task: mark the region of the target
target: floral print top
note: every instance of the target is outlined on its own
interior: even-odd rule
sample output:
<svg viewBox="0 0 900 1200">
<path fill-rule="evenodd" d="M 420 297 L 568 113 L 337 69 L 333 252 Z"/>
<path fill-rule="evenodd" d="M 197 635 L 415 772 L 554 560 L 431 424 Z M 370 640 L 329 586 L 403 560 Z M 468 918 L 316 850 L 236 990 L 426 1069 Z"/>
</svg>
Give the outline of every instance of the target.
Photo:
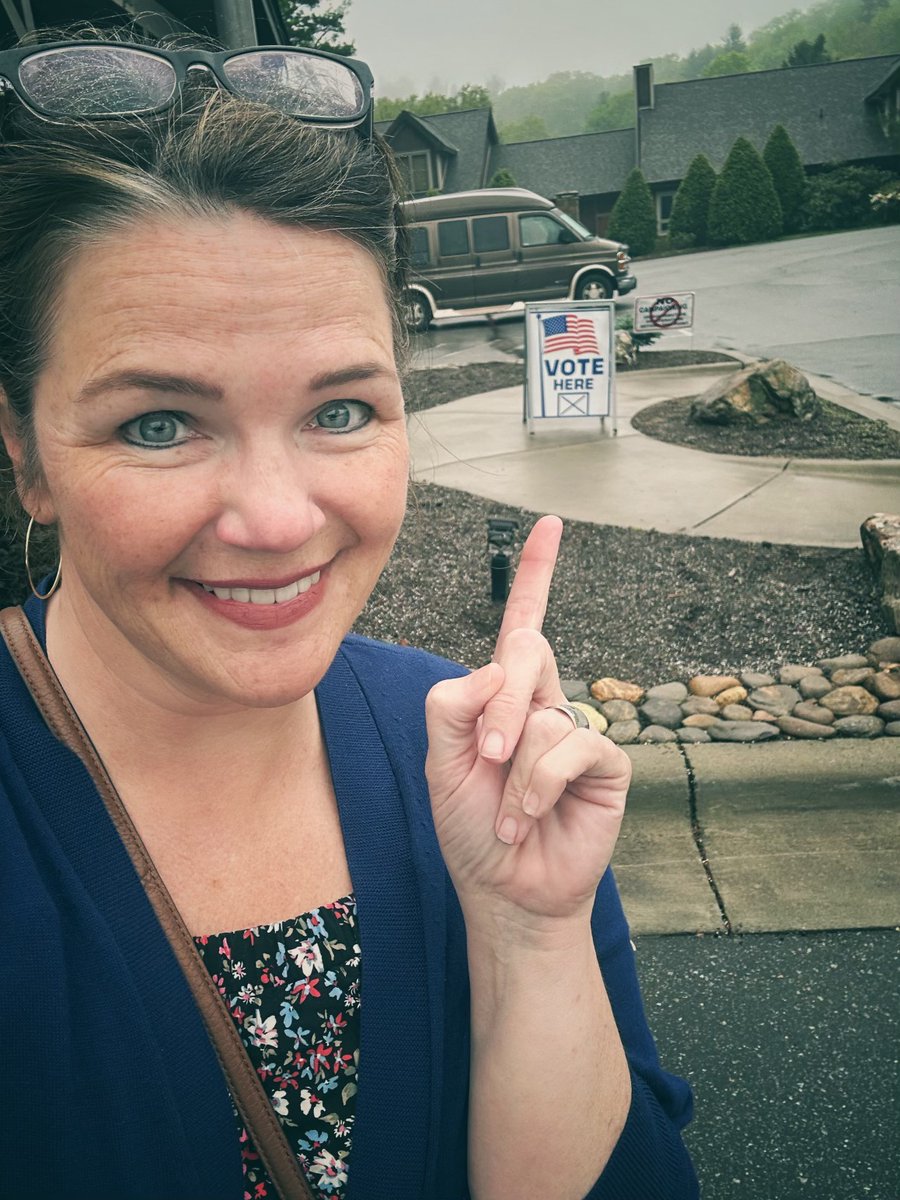
<svg viewBox="0 0 900 1200">
<path fill-rule="evenodd" d="M 236 1024 L 245 1047 L 278 1116 L 289 1144 L 294 1150 L 314 1197 L 341 1200 L 346 1194 L 359 1056 L 360 953 L 355 896 L 350 895 L 287 922 L 195 938 L 195 943 Z M 278 1195 L 235 1109 L 245 1180 L 244 1200 L 260 1200 Z"/>
</svg>

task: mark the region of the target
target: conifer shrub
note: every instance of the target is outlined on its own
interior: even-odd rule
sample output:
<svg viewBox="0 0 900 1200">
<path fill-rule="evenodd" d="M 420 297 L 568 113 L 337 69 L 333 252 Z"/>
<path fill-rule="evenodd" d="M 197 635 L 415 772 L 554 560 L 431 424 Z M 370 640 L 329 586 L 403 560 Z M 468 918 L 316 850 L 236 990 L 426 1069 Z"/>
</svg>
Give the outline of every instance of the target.
<svg viewBox="0 0 900 1200">
<path fill-rule="evenodd" d="M 506 168 L 499 168 L 491 178 L 488 184 L 488 188 L 509 188 L 516 187 L 517 183 L 511 172 Z"/>
<path fill-rule="evenodd" d="M 669 223 L 669 236 L 673 248 L 685 248 L 705 245 L 707 241 L 709 204 L 716 180 L 715 172 L 706 156 L 701 153 L 693 159 L 675 195 Z"/>
<path fill-rule="evenodd" d="M 735 141 L 715 185 L 710 202 L 708 229 L 710 244 L 722 246 L 770 240 L 782 232 L 782 215 L 780 203 L 770 172 L 756 148 L 743 136 Z"/>
<path fill-rule="evenodd" d="M 807 179 L 797 150 L 783 124 L 777 124 L 773 130 L 763 151 L 763 159 L 771 174 L 782 209 L 784 232 L 797 232 L 802 223 L 802 208 L 807 188 Z"/>
<path fill-rule="evenodd" d="M 655 248 L 657 233 L 657 221 L 654 201 L 642 169 L 636 167 L 630 173 L 611 213 L 608 231 L 609 238 L 628 244 L 631 254 L 635 256 L 653 253 Z"/>
</svg>

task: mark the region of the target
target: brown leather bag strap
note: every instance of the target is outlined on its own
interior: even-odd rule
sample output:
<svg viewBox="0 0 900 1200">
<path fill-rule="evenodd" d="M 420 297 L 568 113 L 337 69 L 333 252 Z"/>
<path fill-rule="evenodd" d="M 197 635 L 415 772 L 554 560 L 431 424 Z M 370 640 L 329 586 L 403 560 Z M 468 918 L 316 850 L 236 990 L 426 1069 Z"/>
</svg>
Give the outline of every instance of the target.
<svg viewBox="0 0 900 1200">
<path fill-rule="evenodd" d="M 193 994 L 218 1057 L 234 1102 L 281 1200 L 312 1200 L 312 1193 L 242 1043 L 232 1019 L 195 946 L 194 941 L 154 865 L 109 776 L 20 607 L 0 610 L 0 630 L 12 657 L 46 723 L 58 739 L 81 759 L 92 779 L 123 842 Z"/>
</svg>

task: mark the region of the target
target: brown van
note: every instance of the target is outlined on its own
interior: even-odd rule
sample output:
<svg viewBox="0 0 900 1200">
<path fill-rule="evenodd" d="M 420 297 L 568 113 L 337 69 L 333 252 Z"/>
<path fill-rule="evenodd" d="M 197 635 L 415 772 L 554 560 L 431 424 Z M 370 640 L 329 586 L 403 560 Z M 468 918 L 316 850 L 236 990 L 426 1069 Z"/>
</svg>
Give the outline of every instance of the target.
<svg viewBox="0 0 900 1200">
<path fill-rule="evenodd" d="M 410 233 L 412 270 L 407 300 L 407 321 L 412 329 L 425 330 L 435 316 L 497 312 L 525 301 L 557 299 L 605 299 L 632 291 L 637 281 L 629 270 L 628 246 L 595 236 L 548 200 L 522 188 L 476 190 L 411 200 L 403 204 Z"/>
</svg>

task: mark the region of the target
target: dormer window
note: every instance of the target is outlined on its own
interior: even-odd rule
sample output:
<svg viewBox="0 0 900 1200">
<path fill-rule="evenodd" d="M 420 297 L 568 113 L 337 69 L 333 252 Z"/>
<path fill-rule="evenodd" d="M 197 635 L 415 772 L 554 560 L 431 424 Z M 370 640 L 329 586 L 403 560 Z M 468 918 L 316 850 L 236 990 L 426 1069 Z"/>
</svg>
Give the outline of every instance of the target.
<svg viewBox="0 0 900 1200">
<path fill-rule="evenodd" d="M 394 153 L 400 170 L 410 195 L 424 195 L 436 187 L 434 166 L 432 152 L 427 151 L 402 152 Z"/>
</svg>

